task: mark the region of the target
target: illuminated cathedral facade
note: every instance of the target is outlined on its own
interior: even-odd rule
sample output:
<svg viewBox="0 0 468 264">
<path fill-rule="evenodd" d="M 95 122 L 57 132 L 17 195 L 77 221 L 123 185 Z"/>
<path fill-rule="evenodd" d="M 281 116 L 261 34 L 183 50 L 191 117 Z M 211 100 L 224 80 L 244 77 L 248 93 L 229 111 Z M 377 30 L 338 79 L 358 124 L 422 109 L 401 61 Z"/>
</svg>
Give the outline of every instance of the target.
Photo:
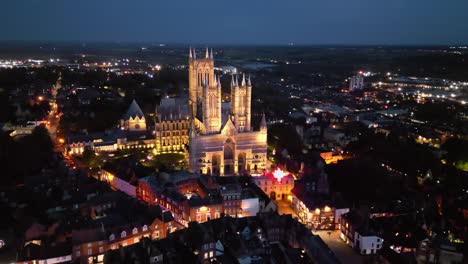
<svg viewBox="0 0 468 264">
<path fill-rule="evenodd" d="M 217 175 L 234 175 L 259 173 L 266 167 L 267 157 L 267 130 L 265 117 L 262 118 L 259 131 L 253 131 L 251 124 L 251 97 L 252 87 L 250 77 L 242 76 L 240 80 L 237 76 L 232 76 L 231 87 L 231 99 L 230 104 L 222 103 L 222 96 L 220 78 L 215 75 L 213 53 L 206 50 L 205 55 L 198 59 L 195 50 L 190 49 L 189 58 L 189 108 L 191 120 L 189 138 L 189 153 L 190 167 L 192 171 Z"/>
</svg>

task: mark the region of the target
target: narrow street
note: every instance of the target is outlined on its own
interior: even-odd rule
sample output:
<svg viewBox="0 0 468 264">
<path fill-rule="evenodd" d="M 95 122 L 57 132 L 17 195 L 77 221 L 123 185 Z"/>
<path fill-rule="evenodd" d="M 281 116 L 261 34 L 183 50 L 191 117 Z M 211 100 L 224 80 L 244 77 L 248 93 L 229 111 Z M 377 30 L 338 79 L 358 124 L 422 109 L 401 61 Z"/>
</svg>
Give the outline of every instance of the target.
<svg viewBox="0 0 468 264">
<path fill-rule="evenodd" d="M 293 209 L 292 210 L 291 204 L 289 201 L 285 200 L 276 200 L 275 202 L 278 207 L 278 212 L 280 215 L 287 214 L 291 214 L 293 218 L 297 216 Z"/>
<path fill-rule="evenodd" d="M 365 257 L 360 255 L 349 246 L 341 240 L 339 236 L 340 232 L 339 230 L 329 231 L 325 230 L 323 231 L 315 231 L 312 233 L 320 236 L 320 237 L 335 254 L 343 264 L 360 264 L 364 262 Z"/>
<path fill-rule="evenodd" d="M 322 231 L 313 231 L 312 233 L 319 236 L 336 255 L 343 264 L 358 264 L 363 263 L 365 257 L 360 255 L 349 246 L 344 243 L 339 236 L 341 231 L 337 230 L 329 231 L 326 230 Z M 298 217 L 294 211 L 291 206 L 290 202 L 286 200 L 277 200 L 275 202 L 278 207 L 278 212 L 280 215 L 285 214 L 290 214 L 294 217 Z"/>
</svg>

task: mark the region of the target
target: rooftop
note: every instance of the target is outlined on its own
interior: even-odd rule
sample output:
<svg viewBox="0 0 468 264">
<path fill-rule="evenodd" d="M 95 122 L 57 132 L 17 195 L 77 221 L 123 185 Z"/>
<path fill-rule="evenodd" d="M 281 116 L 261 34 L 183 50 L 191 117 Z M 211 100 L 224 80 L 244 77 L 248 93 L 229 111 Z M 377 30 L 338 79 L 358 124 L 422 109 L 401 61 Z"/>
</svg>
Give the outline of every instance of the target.
<svg viewBox="0 0 468 264">
<path fill-rule="evenodd" d="M 140 119 L 144 117 L 143 111 L 141 109 L 136 100 L 133 100 L 129 108 L 125 114 L 124 114 L 123 118 L 126 120 L 133 118 L 139 117 Z"/>
</svg>

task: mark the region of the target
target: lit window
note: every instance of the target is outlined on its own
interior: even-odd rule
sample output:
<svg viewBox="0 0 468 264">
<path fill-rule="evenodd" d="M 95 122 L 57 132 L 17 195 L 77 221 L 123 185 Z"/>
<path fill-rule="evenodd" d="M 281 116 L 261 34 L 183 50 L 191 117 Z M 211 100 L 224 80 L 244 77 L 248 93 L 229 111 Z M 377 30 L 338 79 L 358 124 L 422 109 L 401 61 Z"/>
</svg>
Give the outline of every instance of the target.
<svg viewBox="0 0 468 264">
<path fill-rule="evenodd" d="M 122 231 L 121 234 L 121 238 L 125 238 L 127 234 L 126 235 L 126 231 Z"/>
<path fill-rule="evenodd" d="M 142 229 L 145 233 L 148 229 L 147 225 L 144 225 Z"/>
<path fill-rule="evenodd" d="M 136 228 L 135 227 L 132 231 L 132 234 L 137 234 L 138 233 L 138 229 Z"/>
</svg>

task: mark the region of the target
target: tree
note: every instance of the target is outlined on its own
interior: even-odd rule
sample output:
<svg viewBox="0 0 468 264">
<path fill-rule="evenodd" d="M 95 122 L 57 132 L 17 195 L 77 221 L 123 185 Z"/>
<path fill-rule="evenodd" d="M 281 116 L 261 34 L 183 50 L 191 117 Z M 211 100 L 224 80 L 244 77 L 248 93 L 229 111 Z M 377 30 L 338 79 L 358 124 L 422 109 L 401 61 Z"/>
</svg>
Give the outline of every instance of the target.
<svg viewBox="0 0 468 264">
<path fill-rule="evenodd" d="M 97 156 L 94 150 L 93 151 L 90 147 L 86 147 L 83 152 L 82 155 L 82 161 L 86 166 L 90 168 L 94 168 L 94 169 L 100 166 L 99 158 Z"/>
<path fill-rule="evenodd" d="M 442 144 L 441 149 L 447 151 L 446 157 L 449 162 L 453 164 L 456 168 L 464 171 L 468 171 L 468 141 L 466 140 L 455 138 L 450 138 Z"/>
<path fill-rule="evenodd" d="M 195 221 L 191 221 L 193 222 L 190 222 L 187 230 L 187 241 L 191 246 L 193 250 L 198 249 L 202 246 L 204 235 L 203 229 L 199 223 Z"/>
<path fill-rule="evenodd" d="M 51 154 L 53 150 L 53 143 L 51 138 L 47 129 L 44 125 L 41 125 L 34 128 L 31 135 L 31 140 L 35 141 L 39 148 L 43 153 L 46 153 Z"/>
<path fill-rule="evenodd" d="M 0 165 L 3 169 L 1 184 L 10 185 L 8 184 L 22 183 L 24 178 L 38 173 L 43 169 L 47 167 L 53 159 L 53 143 L 46 128 L 42 125 L 35 128 L 32 132 L 32 134 L 22 137 L 17 140 L 13 140 L 8 134 L 4 133 L 0 134 Z"/>
</svg>

